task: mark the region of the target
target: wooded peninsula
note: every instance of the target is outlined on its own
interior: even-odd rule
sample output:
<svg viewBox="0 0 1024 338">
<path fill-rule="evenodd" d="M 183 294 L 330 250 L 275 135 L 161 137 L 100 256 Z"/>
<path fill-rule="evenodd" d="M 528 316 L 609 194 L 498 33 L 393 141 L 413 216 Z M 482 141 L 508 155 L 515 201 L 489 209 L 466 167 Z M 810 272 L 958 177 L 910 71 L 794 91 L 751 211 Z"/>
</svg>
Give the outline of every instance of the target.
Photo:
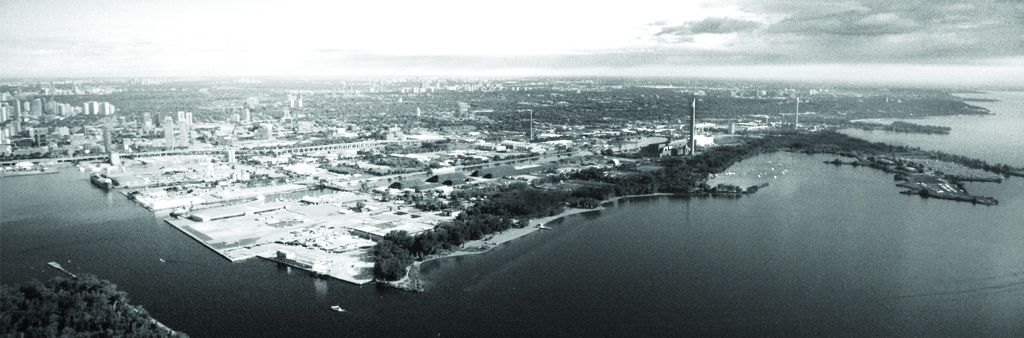
<svg viewBox="0 0 1024 338">
<path fill-rule="evenodd" d="M 708 178 L 713 174 L 721 173 L 736 162 L 761 154 L 779 151 L 832 154 L 850 157 L 912 156 L 953 163 L 999 175 L 1022 175 L 1022 169 L 934 151 L 926 151 L 916 147 L 895 146 L 882 143 L 873 143 L 832 131 L 810 132 L 783 131 L 760 137 L 752 137 L 731 146 L 715 147 L 691 157 L 667 157 L 653 159 L 662 168 L 651 171 L 636 170 L 627 174 L 615 173 L 605 168 L 591 168 L 550 176 L 534 181 L 532 185 L 520 183 L 480 190 L 465 190 L 460 192 L 479 201 L 462 213 L 453 221 L 440 224 L 433 230 L 410 236 L 402 231 L 392 231 L 372 249 L 375 262 L 374 272 L 378 279 L 393 281 L 404 277 L 408 266 L 418 259 L 449 254 L 457 250 L 468 241 L 481 239 L 490 234 L 527 225 L 529 218 L 557 215 L 567 207 L 597 208 L 601 201 L 616 197 L 662 193 L 694 196 L 721 193 L 733 194 L 757 191 L 757 186 L 747 188 L 707 185 Z M 558 182 L 574 182 L 580 186 L 570 192 L 562 189 L 547 190 L 538 187 Z"/>
</svg>

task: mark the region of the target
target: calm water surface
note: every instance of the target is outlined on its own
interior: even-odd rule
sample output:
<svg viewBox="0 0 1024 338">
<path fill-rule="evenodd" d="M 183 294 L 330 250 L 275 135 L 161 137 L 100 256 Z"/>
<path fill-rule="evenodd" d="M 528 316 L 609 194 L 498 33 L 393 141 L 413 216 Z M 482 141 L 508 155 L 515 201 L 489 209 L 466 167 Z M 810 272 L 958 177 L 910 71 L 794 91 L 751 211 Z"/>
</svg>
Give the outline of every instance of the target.
<svg viewBox="0 0 1024 338">
<path fill-rule="evenodd" d="M 11 284 L 58 275 L 45 262 L 57 261 L 75 273 L 93 273 L 116 284 L 163 322 L 194 337 L 382 336 L 803 336 L 1023 336 L 1024 328 L 1024 228 L 1020 225 L 1024 179 L 967 185 L 970 191 L 1000 199 L 999 206 L 987 207 L 897 194 L 891 176 L 869 168 L 837 167 L 821 163 L 835 157 L 777 153 L 745 160 L 714 181 L 746 186 L 766 182 L 772 184 L 757 194 L 736 199 L 659 197 L 630 199 L 606 204 L 604 210 L 569 217 L 548 231 L 537 232 L 484 254 L 431 261 L 422 266 L 428 291 L 419 295 L 316 278 L 260 259 L 229 263 L 118 194 L 108 194 L 92 187 L 86 174 L 69 170 L 57 175 L 10 178 L 0 180 L 0 281 Z M 996 152 L 998 159 L 978 156 L 991 162 L 1010 163 L 1024 155 Z M 328 310 L 335 303 L 349 310 L 343 315 Z M 958 153 L 948 146 L 934 140 L 937 149 Z"/>
<path fill-rule="evenodd" d="M 952 128 L 949 135 L 908 134 L 879 131 L 865 131 L 857 129 L 848 129 L 843 133 L 871 141 L 899 145 L 920 147 L 929 150 L 935 150 L 983 159 L 991 163 L 999 163 L 1024 168 L 1024 92 L 993 92 L 985 94 L 962 94 L 961 97 L 999 100 L 995 102 L 967 102 L 970 104 L 986 108 L 994 115 L 979 116 L 975 115 L 947 116 L 908 120 L 904 119 L 877 119 L 865 120 L 887 124 L 899 120 L 928 125 L 944 126 Z"/>
</svg>

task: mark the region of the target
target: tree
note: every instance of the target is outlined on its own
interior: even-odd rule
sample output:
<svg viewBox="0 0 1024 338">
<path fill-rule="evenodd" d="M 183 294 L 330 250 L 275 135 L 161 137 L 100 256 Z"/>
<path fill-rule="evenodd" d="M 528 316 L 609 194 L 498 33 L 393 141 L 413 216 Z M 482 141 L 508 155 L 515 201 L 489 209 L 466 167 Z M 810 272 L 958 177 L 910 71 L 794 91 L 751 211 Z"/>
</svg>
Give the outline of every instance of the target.
<svg viewBox="0 0 1024 338">
<path fill-rule="evenodd" d="M 362 212 L 364 207 L 366 207 L 366 203 L 362 201 L 358 201 L 356 204 L 356 208 L 358 212 Z"/>
<path fill-rule="evenodd" d="M 405 268 L 412 263 L 412 257 L 407 248 L 403 247 L 388 239 L 381 239 L 373 249 L 373 254 L 375 263 L 374 268 L 374 273 L 377 278 L 392 281 L 400 279 L 404 274 Z M 390 236 L 395 233 L 394 232 L 388 235 Z"/>
<path fill-rule="evenodd" d="M 182 333 L 172 332 L 158 326 L 153 318 L 140 306 L 131 305 L 125 292 L 117 290 L 115 285 L 105 280 L 100 280 L 91 275 L 83 275 L 76 279 L 58 277 L 44 283 L 34 280 L 25 285 L 16 286 L 0 285 L 0 337 L 14 337 L 19 334 L 29 337 L 83 336 L 180 337 L 188 337 Z"/>
</svg>

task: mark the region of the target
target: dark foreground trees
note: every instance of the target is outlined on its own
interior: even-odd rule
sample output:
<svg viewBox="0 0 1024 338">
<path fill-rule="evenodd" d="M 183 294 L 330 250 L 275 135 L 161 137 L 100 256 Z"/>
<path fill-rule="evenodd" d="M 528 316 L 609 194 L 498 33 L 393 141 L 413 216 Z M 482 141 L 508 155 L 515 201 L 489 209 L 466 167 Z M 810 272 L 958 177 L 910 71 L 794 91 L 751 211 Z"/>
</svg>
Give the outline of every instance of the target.
<svg viewBox="0 0 1024 338">
<path fill-rule="evenodd" d="M 91 275 L 84 275 L 76 279 L 57 277 L 44 283 L 37 280 L 33 280 L 23 285 L 10 286 L 5 284 L 0 289 L 0 336 L 5 337 L 188 337 L 185 334 L 171 331 L 161 326 L 140 306 L 130 305 L 126 292 L 116 290 L 116 285 Z"/>
<path fill-rule="evenodd" d="M 376 244 L 373 250 L 374 259 L 375 263 L 374 268 L 374 275 L 379 278 L 391 281 L 398 280 L 404 276 L 406 267 L 410 265 L 413 260 L 409 252 L 406 248 L 395 243 L 395 240 L 402 241 L 409 236 L 403 231 L 394 231 Z"/>
</svg>

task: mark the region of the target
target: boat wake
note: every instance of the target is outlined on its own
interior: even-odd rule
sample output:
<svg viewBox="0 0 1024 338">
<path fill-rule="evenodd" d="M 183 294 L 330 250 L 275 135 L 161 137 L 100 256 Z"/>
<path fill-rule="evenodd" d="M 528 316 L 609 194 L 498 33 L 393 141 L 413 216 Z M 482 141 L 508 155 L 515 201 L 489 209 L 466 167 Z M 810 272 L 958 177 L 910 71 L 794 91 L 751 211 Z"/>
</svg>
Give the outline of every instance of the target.
<svg viewBox="0 0 1024 338">
<path fill-rule="evenodd" d="M 1024 285 L 1024 280 L 1019 280 L 1014 282 L 996 285 L 975 288 L 962 290 L 949 291 L 914 294 L 891 297 L 887 299 L 904 299 L 913 298 L 932 297 L 968 294 L 989 291 L 1004 291 L 1007 289 Z"/>
<path fill-rule="evenodd" d="M 197 266 L 202 266 L 204 267 L 209 265 L 207 264 L 202 264 L 194 262 L 187 261 L 173 260 L 168 260 L 160 259 L 161 263 L 165 263 L 169 264 L 172 263 L 181 264 L 185 264 Z"/>
</svg>

